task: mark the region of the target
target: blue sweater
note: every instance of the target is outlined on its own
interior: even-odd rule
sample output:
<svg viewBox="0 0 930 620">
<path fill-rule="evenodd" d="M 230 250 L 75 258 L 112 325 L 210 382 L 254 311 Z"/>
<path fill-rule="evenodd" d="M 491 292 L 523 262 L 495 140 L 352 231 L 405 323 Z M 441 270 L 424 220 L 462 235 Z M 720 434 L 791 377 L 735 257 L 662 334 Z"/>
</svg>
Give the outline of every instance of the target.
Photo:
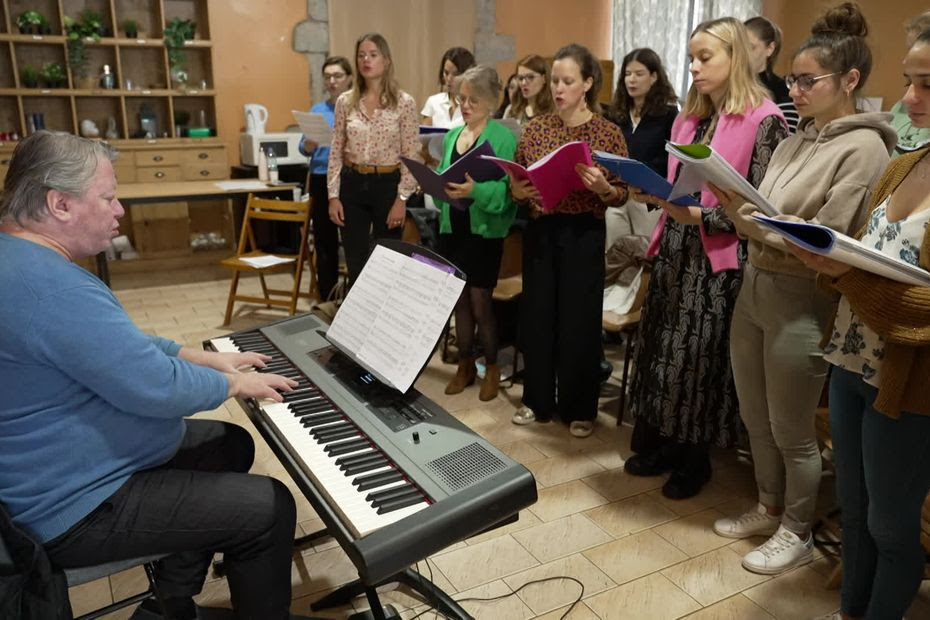
<svg viewBox="0 0 930 620">
<path fill-rule="evenodd" d="M 178 359 L 179 344 L 142 333 L 131 321 L 112 292 L 94 276 L 48 248 L 0 232 L 0 458 L 0 498 L 17 524 L 44 543 L 68 530 L 112 494 L 135 472 L 162 464 L 175 455 L 185 431 L 183 416 L 218 407 L 226 398 L 229 383 L 220 372 Z"/>
</svg>

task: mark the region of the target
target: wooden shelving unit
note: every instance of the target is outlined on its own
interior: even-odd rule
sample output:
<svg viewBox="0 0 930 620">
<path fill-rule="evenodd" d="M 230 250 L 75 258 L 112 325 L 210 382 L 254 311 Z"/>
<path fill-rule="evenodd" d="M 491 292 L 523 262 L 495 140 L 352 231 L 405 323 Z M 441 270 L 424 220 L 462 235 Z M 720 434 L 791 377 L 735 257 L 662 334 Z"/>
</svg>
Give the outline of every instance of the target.
<svg viewBox="0 0 930 620">
<path fill-rule="evenodd" d="M 0 133 L 16 133 L 21 137 L 28 134 L 30 115 L 41 114 L 47 129 L 79 133 L 81 120 L 93 120 L 103 135 L 110 117 L 115 120 L 119 140 L 133 140 L 144 137 L 139 116 L 142 109 L 150 110 L 156 118 L 156 139 L 181 139 L 173 117 L 176 111 L 188 112 L 193 125 L 216 128 L 215 93 L 213 89 L 212 48 L 206 0 L 0 0 Z M 27 65 L 39 69 L 48 63 L 59 63 L 67 68 L 67 46 L 63 24 L 65 16 L 77 18 L 85 8 L 103 15 L 105 35 L 99 42 L 87 41 L 89 84 L 79 80 L 69 71 L 65 88 L 25 87 L 20 74 Z M 173 18 L 192 19 L 196 24 L 196 38 L 185 45 L 189 79 L 185 87 L 171 83 L 167 49 L 163 37 L 164 25 Z M 36 10 L 49 21 L 50 34 L 20 34 L 16 24 L 17 17 L 26 10 Z M 99 77 L 106 63 L 115 76 L 115 89 L 101 89 Z M 134 19 L 139 26 L 138 38 L 126 38 L 122 26 L 127 19 Z"/>
</svg>

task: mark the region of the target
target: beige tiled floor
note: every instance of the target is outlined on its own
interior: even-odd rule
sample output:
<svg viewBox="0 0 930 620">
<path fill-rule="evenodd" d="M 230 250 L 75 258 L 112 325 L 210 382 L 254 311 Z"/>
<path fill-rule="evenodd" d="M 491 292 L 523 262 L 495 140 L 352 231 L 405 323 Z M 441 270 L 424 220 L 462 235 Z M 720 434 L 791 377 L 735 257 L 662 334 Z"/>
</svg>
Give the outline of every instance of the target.
<svg viewBox="0 0 930 620">
<path fill-rule="evenodd" d="M 502 392 L 494 402 L 478 402 L 476 388 L 450 398 L 442 393 L 455 368 L 434 360 L 416 385 L 419 389 L 536 475 L 540 498 L 517 522 L 453 546 L 418 567 L 457 600 L 478 619 L 559 618 L 582 591 L 579 583 L 567 579 L 536 584 L 529 582 L 546 577 L 571 576 L 585 585 L 582 600 L 567 617 L 574 620 L 623 618 L 656 620 L 686 617 L 703 620 L 803 619 L 832 611 L 838 606 L 838 592 L 824 590 L 823 583 L 836 561 L 819 553 L 815 563 L 775 578 L 751 574 L 740 567 L 740 555 L 760 541 L 734 541 L 716 536 L 709 528 L 715 517 L 753 505 L 754 485 L 751 470 L 729 454 L 715 454 L 715 476 L 700 496 L 680 503 L 664 498 L 659 490 L 664 478 L 633 478 L 622 471 L 623 460 L 629 456 L 629 429 L 615 425 L 617 377 L 612 378 L 593 437 L 574 439 L 558 424 L 516 427 L 508 419 L 520 400 L 520 386 Z M 220 327 L 228 288 L 228 280 L 195 281 L 196 274 L 182 272 L 172 284 L 170 276 L 159 274 L 156 286 L 146 286 L 146 276 L 115 278 L 114 287 L 130 315 L 143 330 L 197 347 L 205 339 L 231 331 Z M 299 554 L 292 573 L 295 612 L 308 613 L 310 603 L 356 576 L 352 565 L 331 539 Z M 80 613 L 145 587 L 142 570 L 133 570 L 71 590 L 74 612 Z M 300 533 L 317 530 L 321 523 L 267 447 L 259 444 L 254 471 L 282 478 L 298 498 Z M 399 607 L 407 618 L 424 611 L 423 618 L 435 617 L 424 603 L 402 588 L 383 593 L 382 600 Z M 237 331 L 284 316 L 279 312 L 241 306 L 230 328 Z M 209 579 L 199 602 L 228 607 L 228 592 L 224 579 Z M 202 415 L 251 426 L 237 404 L 231 400 L 217 410 Z M 925 583 L 908 619 L 930 618 L 930 586 Z M 368 606 L 362 598 L 352 605 L 314 615 L 337 618 Z M 128 618 L 132 611 L 123 611 L 108 618 Z M 257 281 L 246 281 L 242 287 L 257 289 Z M 503 596 L 495 601 L 473 600 Z"/>
</svg>

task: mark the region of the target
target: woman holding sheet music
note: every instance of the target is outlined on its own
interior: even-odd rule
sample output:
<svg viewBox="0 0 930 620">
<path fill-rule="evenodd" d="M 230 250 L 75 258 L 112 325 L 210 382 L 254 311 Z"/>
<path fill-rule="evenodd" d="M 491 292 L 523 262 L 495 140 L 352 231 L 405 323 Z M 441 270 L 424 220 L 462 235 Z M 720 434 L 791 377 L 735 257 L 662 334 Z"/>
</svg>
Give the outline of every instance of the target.
<svg viewBox="0 0 930 620">
<path fill-rule="evenodd" d="M 831 430 L 835 457 L 839 503 L 842 513 L 842 618 L 902 618 L 908 611 L 924 573 L 925 555 L 921 545 L 921 507 L 930 489 L 930 391 L 927 386 L 930 366 L 930 288 L 902 284 L 790 246 L 808 266 L 828 276 L 825 281 L 842 294 L 825 357 L 832 365 L 829 395 Z M 882 252 L 930 272 L 930 148 L 898 156 L 889 166 L 875 188 L 861 242 Z M 924 30 L 908 53 L 903 66 L 907 88 L 903 100 L 914 127 L 930 129 L 930 30 Z"/>
<path fill-rule="evenodd" d="M 729 325 L 741 278 L 740 265 L 746 253 L 716 198 L 708 190 L 700 195 L 701 207 L 678 207 L 651 196 L 638 195 L 639 201 L 661 205 L 664 212 L 654 233 L 648 254 L 656 256 L 636 340 L 637 357 L 631 388 L 631 409 L 636 419 L 632 445 L 637 454 L 626 461 L 625 470 L 634 475 L 653 476 L 671 470 L 672 474 L 661 489 L 671 499 L 684 499 L 697 494 L 710 477 L 709 445 L 726 447 L 734 444 L 741 430 L 729 356 Z M 683 110 L 673 125 L 672 142 L 709 144 L 755 185 L 760 182 L 775 146 L 787 135 L 783 116 L 753 75 L 749 64 L 744 25 L 734 18 L 723 18 L 701 23 L 692 34 L 689 45 L 693 82 Z M 677 179 L 679 161 L 669 158 L 669 180 Z"/>
<path fill-rule="evenodd" d="M 487 401 L 497 397 L 500 375 L 497 359 L 497 329 L 492 308 L 492 292 L 497 282 L 503 248 L 503 239 L 508 233 L 515 216 L 515 206 L 509 194 L 509 183 L 506 175 L 499 180 L 475 182 L 467 174 L 465 183 L 448 183 L 445 190 L 454 200 L 471 200 L 471 204 L 463 210 L 439 200 L 435 202 L 441 207 L 440 226 L 445 256 L 466 273 L 467 282 L 455 308 L 455 326 L 460 358 L 456 375 L 444 390 L 446 394 L 458 394 L 475 381 L 474 342 L 476 329 L 485 360 L 486 372 L 479 394 L 479 400 Z M 479 65 L 468 70 L 456 80 L 452 93 L 460 107 L 465 126 L 448 131 L 444 139 L 442 159 L 436 172 L 442 172 L 478 145 L 488 141 L 497 157 L 513 160 L 516 144 L 512 131 L 490 118 L 503 86 L 494 68 Z"/>
<path fill-rule="evenodd" d="M 531 202 L 531 218 L 524 235 L 522 316 L 520 328 L 526 365 L 522 406 L 511 419 L 516 424 L 548 421 L 556 415 L 569 424 L 572 435 L 585 438 L 593 432 L 600 386 L 601 322 L 604 276 L 605 212 L 608 206 L 622 205 L 627 199 L 627 187 L 598 167 L 580 164 L 575 168 L 586 189 L 571 192 L 551 211 L 542 211 L 539 192 L 527 181 L 510 181 L 514 199 Z M 536 117 L 524 127 L 514 161 L 526 167 L 563 145 L 575 141 L 586 141 L 592 149 L 625 156 L 628 152 L 620 129 L 600 115 L 597 97 L 603 79 L 598 61 L 585 47 L 572 44 L 558 50 L 553 63 L 550 88 L 557 112 Z"/>
<path fill-rule="evenodd" d="M 759 210 L 744 200 L 717 193 L 741 236 L 749 238 L 749 256 L 731 324 L 730 351 L 741 416 L 749 433 L 760 503 L 743 515 L 719 519 L 713 527 L 719 535 L 738 539 L 763 534 L 772 538 L 743 558 L 743 566 L 753 572 L 776 574 L 812 560 L 812 529 L 821 475 L 821 457 L 813 421 L 828 369 L 819 345 L 835 308 L 835 298 L 817 287 L 813 273 L 788 251 L 782 238 L 757 224 L 751 216 Z M 872 189 L 888 162 L 897 137 L 885 113 L 856 113 L 855 98 L 869 76 L 873 58 L 864 37 L 868 29 L 861 13 L 848 3 L 832 9 L 812 26 L 811 35 L 795 54 L 787 80 L 791 95 L 802 118 L 796 133 L 777 146 L 758 190 L 782 216 L 820 224 L 845 234 L 853 234 L 864 222 Z"/>
<path fill-rule="evenodd" d="M 343 227 L 342 235 L 350 283 L 355 281 L 363 268 L 374 242 L 380 238 L 400 238 L 406 212 L 406 201 L 416 188 L 416 183 L 409 171 L 399 163 L 402 156 L 421 161 L 417 114 L 414 99 L 399 88 L 394 77 L 393 63 L 387 42 L 380 34 L 371 33 L 360 36 L 356 44 L 356 67 L 357 79 L 349 91 L 339 96 L 335 106 L 333 135 L 327 174 L 330 219 L 337 225 Z"/>
</svg>

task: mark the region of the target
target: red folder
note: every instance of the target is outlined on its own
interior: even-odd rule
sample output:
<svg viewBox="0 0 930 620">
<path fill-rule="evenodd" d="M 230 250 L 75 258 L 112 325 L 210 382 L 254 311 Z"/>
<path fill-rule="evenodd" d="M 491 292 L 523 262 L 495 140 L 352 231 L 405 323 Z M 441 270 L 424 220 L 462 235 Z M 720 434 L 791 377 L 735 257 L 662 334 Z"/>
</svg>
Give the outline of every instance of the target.
<svg viewBox="0 0 930 620">
<path fill-rule="evenodd" d="M 586 189 L 575 169 L 578 162 L 590 166 L 594 165 L 590 148 L 586 142 L 577 141 L 565 144 L 529 166 L 524 167 L 514 162 L 483 154 L 483 158 L 492 161 L 517 180 L 529 180 L 538 191 L 541 197 L 542 209 L 550 212 L 572 191 Z"/>
</svg>

